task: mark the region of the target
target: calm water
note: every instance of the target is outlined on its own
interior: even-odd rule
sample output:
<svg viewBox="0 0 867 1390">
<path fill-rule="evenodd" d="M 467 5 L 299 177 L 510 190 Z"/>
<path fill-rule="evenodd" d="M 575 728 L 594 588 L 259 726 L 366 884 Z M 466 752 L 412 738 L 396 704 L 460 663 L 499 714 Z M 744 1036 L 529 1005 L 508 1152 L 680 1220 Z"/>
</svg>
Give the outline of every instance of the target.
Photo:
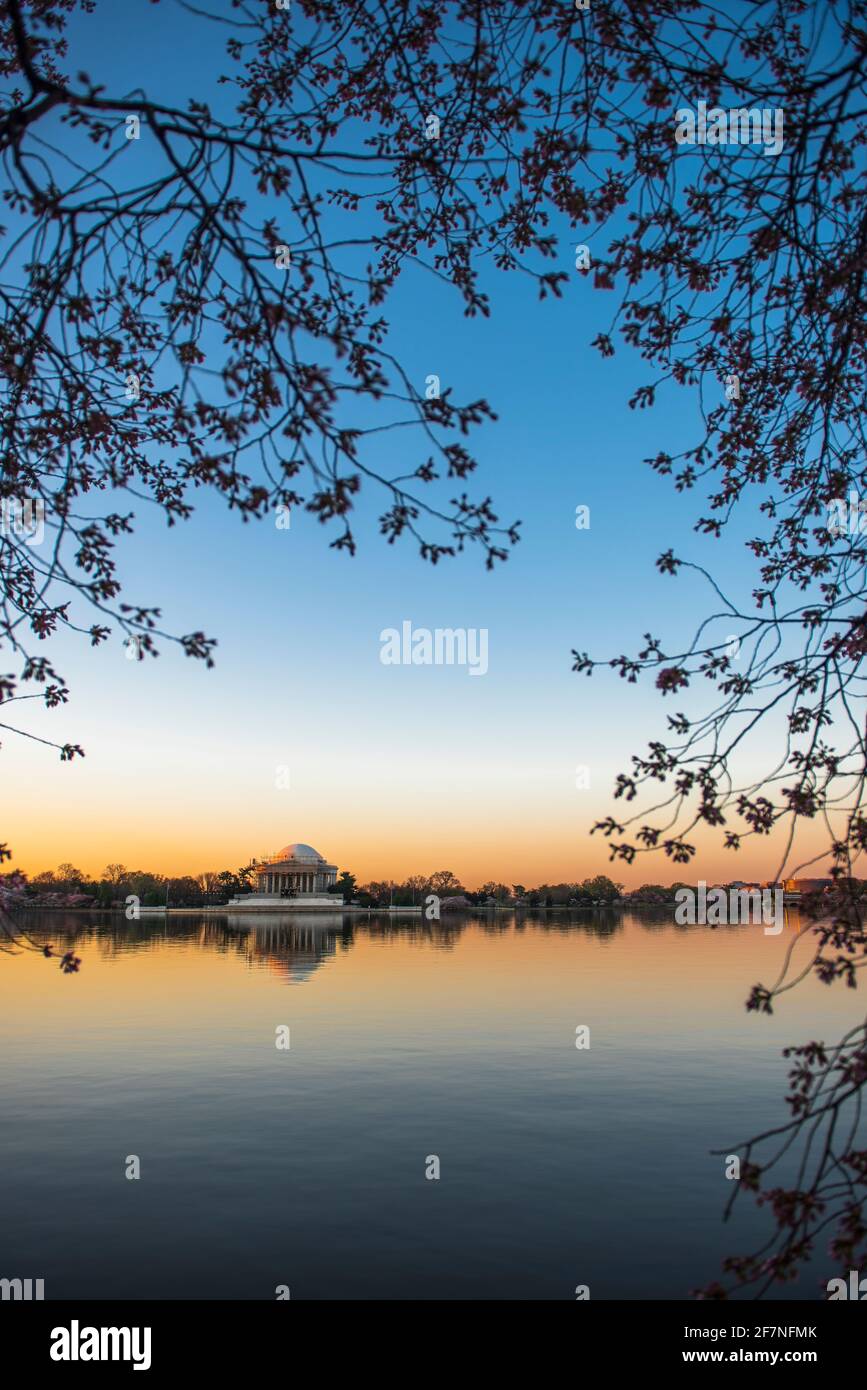
<svg viewBox="0 0 867 1390">
<path fill-rule="evenodd" d="M 708 1153 L 785 1119 L 783 1045 L 816 1037 L 834 1040 L 863 1014 L 862 992 L 804 982 L 770 1018 L 746 1014 L 743 1002 L 753 982 L 772 983 L 793 924 L 777 939 L 756 928 L 677 928 L 670 919 L 618 915 L 571 919 L 559 914 L 423 925 L 417 918 L 176 917 L 138 923 L 53 914 L 31 919 L 36 937 L 76 945 L 83 970 L 70 978 L 38 955 L 0 956 L 2 1183 L 0 1190 L 0 1277 L 45 1277 L 47 1297 L 274 1299 L 277 1284 L 289 1285 L 292 1298 L 573 1298 L 576 1284 L 589 1284 L 592 1298 L 678 1298 L 718 1275 L 720 1256 L 753 1248 L 770 1227 L 752 1204 L 725 1228 L 723 1160 Z M 818 1297 L 818 1280 L 836 1272 L 822 1260 L 784 1296 Z M 127 1155 L 141 1158 L 141 1180 L 124 1177 Z M 575 1048 L 577 1026 L 590 1026 L 590 1050 Z M 440 1181 L 424 1177 L 429 1154 L 441 1161 Z M 280 1025 L 291 1028 L 291 1049 L 274 1046 Z"/>
</svg>

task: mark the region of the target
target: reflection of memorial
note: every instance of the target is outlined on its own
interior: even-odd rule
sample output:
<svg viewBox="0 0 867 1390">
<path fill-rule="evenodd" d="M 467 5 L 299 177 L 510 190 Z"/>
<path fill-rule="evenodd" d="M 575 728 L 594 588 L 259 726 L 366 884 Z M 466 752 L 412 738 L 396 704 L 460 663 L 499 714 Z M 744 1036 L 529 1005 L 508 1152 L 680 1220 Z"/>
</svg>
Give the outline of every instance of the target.
<svg viewBox="0 0 867 1390">
<path fill-rule="evenodd" d="M 259 920 L 253 927 L 246 920 L 243 924 L 245 932 L 243 946 L 244 954 L 252 964 L 263 966 L 276 974 L 298 982 L 305 980 L 327 959 L 335 955 L 337 934 L 341 929 L 340 917 L 326 927 L 320 918 L 314 924 L 294 920 L 291 926 L 276 919 L 273 926 Z M 242 924 L 229 916 L 229 926 Z"/>
<path fill-rule="evenodd" d="M 295 843 L 287 846 L 275 853 L 264 857 L 253 864 L 254 892 L 231 899 L 228 906 L 233 909 L 261 911 L 278 907 L 294 911 L 325 908 L 334 912 L 337 899 L 327 891 L 337 880 L 337 866 L 329 863 L 310 845 Z"/>
</svg>

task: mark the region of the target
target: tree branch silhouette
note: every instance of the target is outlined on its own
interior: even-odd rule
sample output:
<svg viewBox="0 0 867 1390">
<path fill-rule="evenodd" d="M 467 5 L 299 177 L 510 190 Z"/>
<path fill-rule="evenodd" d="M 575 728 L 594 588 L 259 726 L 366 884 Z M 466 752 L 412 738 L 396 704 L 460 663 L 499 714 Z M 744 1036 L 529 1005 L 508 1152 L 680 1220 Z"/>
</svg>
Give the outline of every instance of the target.
<svg viewBox="0 0 867 1390">
<path fill-rule="evenodd" d="M 686 450 L 657 452 L 647 462 L 679 491 L 703 493 L 696 532 L 729 545 L 734 519 L 750 518 L 745 563 L 757 574 L 749 606 L 729 599 L 706 566 L 663 551 L 659 571 L 709 585 L 709 617 L 670 653 L 649 633 L 641 650 L 602 660 L 575 651 L 576 672 L 613 668 L 629 683 L 650 675 L 662 696 L 709 691 L 705 712 L 674 712 L 665 733 L 618 778 L 616 797 L 651 807 L 599 825 L 618 860 L 660 851 L 680 866 L 695 859 L 694 831 L 716 830 L 730 849 L 777 830 L 786 844 L 776 877 L 791 869 L 798 826 L 824 823 L 837 891 L 831 921 L 817 924 L 815 967 L 820 979 L 855 984 L 865 951 L 856 867 L 867 843 L 863 658 L 867 649 L 864 536 L 867 198 L 864 185 L 866 0 L 764 0 L 732 6 L 701 0 L 594 0 L 586 11 L 559 0 L 429 0 L 425 5 L 298 0 L 290 12 L 233 4 L 229 16 L 183 6 L 226 39 L 227 69 L 209 92 L 175 107 L 64 71 L 67 19 L 91 0 L 9 0 L 0 7 L 0 137 L 9 217 L 0 264 L 0 364 L 4 378 L 1 500 L 44 508 L 46 550 L 13 533 L 0 537 L 0 638 L 22 664 L 0 697 L 34 681 L 50 704 L 67 699 L 63 678 L 30 647 L 65 629 L 101 644 L 115 625 L 146 657 L 166 640 L 210 664 L 215 640 L 202 632 L 174 635 L 150 603 L 121 601 L 114 547 L 135 528 L 137 505 L 157 506 L 172 526 L 190 517 L 197 492 L 216 492 L 248 523 L 277 507 L 304 508 L 334 532 L 331 546 L 355 553 L 354 516 L 362 490 L 385 495 L 377 526 L 389 544 L 407 537 L 432 564 L 478 544 L 489 566 L 506 557 L 519 532 L 461 489 L 477 466 L 462 439 L 494 412 L 487 402 L 422 398 L 389 342 L 383 307 L 410 266 L 457 295 L 467 316 L 491 313 L 489 282 L 506 273 L 531 277 L 541 298 L 561 295 L 573 274 L 571 237 L 593 244 L 592 287 L 613 304 L 596 350 L 646 362 L 649 375 L 628 404 L 648 410 L 683 386 L 698 403 L 698 440 Z M 737 1285 L 789 1278 L 833 1222 L 832 1254 L 845 1261 L 864 1254 L 863 1205 L 867 1150 L 854 1148 L 865 1057 L 859 1033 L 796 1051 L 791 1142 L 804 1143 L 805 1165 L 796 1190 L 760 1190 L 767 1166 L 749 1160 L 743 1185 L 769 1201 L 778 1226 L 772 1251 L 728 1267 Z M 785 144 L 677 144 L 675 112 L 698 104 L 784 113 Z M 397 475 L 386 468 L 379 440 L 385 430 L 416 442 Z M 766 1011 L 787 985 L 756 986 L 748 1006 Z M 856 525 L 836 523 L 849 494 L 856 496 Z"/>
</svg>

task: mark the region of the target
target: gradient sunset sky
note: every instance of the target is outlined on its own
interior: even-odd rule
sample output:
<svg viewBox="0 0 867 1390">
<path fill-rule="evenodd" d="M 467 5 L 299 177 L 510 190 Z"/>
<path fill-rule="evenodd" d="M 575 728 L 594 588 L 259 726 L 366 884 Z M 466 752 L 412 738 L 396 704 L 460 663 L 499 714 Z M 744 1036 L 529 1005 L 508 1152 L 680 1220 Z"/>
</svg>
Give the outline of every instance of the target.
<svg viewBox="0 0 867 1390">
<path fill-rule="evenodd" d="M 489 878 L 533 885 L 607 872 L 622 882 L 769 877 L 778 863 L 767 840 L 726 855 L 715 837 L 691 870 L 655 856 L 610 869 L 606 844 L 588 830 L 611 809 L 613 778 L 651 738 L 664 737 L 667 713 L 700 708 L 705 691 L 664 701 L 648 681 L 632 687 L 608 670 L 588 679 L 571 673 L 573 647 L 603 658 L 637 650 L 649 631 L 670 651 L 687 638 L 711 601 L 690 576 L 660 578 L 653 563 L 663 549 L 703 560 L 735 598 L 747 601 L 755 576 L 743 543 L 751 528 L 733 526 L 719 542 L 692 533 L 703 496 L 680 496 L 641 459 L 694 442 L 702 429 L 696 394 L 672 388 L 650 412 L 630 412 L 626 400 L 651 374 L 625 350 L 605 362 L 588 345 L 613 312 L 615 299 L 575 272 L 562 299 L 540 302 L 530 279 L 491 275 L 492 318 L 468 321 L 457 298 L 419 270 L 409 270 L 386 306 L 392 350 L 407 366 L 420 392 L 431 372 L 462 401 L 486 397 L 500 417 L 470 436 L 481 467 L 467 491 L 491 497 L 503 522 L 521 518 L 523 539 L 508 562 L 489 574 L 474 552 L 430 569 L 407 542 L 390 548 L 376 534 L 382 499 L 367 487 L 355 526 L 361 549 L 354 559 L 327 547 L 334 534 L 298 510 L 287 532 L 269 520 L 245 526 L 217 500 L 198 493 L 193 521 L 169 530 L 160 516 L 137 505 L 138 533 L 121 551 L 125 599 L 162 607 L 164 625 L 177 633 L 201 629 L 219 640 L 212 672 L 168 646 L 157 661 L 130 662 L 118 633 L 100 650 L 62 638 L 51 653 L 72 689 L 69 704 L 53 712 L 21 704 L 12 719 L 40 737 L 82 743 L 87 758 L 61 765 L 55 752 L 10 734 L 3 738 L 4 831 L 17 867 L 32 873 L 68 860 L 90 874 L 112 861 L 174 875 L 236 866 L 293 841 L 305 841 L 362 880 L 449 868 L 471 888 Z M 70 72 L 81 66 L 98 76 L 110 54 L 113 90 L 142 85 L 153 95 L 211 97 L 210 73 L 225 70 L 222 32 L 173 7 L 128 0 L 74 20 Z M 486 628 L 490 670 L 477 678 L 461 667 L 390 667 L 380 662 L 380 633 L 409 619 L 415 627 Z M 380 437 L 384 470 L 409 472 L 421 459 L 419 442 L 404 431 Z M 575 529 L 577 505 L 590 506 L 590 530 Z M 819 827 L 793 862 L 817 852 Z M 590 789 L 576 787 L 577 766 L 589 768 Z M 445 501 L 460 490 L 446 483 L 436 496 Z M 568 237 L 561 249 L 567 269 L 573 256 Z"/>
</svg>

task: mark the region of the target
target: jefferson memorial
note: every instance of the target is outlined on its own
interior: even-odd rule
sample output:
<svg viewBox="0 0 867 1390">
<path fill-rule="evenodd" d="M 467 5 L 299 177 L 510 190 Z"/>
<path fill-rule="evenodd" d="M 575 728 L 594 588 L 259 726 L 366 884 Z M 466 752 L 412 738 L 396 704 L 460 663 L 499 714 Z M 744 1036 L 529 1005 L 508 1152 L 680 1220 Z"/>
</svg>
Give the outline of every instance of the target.
<svg viewBox="0 0 867 1390">
<path fill-rule="evenodd" d="M 311 846 L 301 843 L 286 845 L 275 853 L 264 856 L 253 863 L 254 892 L 231 899 L 230 907 L 296 907 L 300 909 L 327 907 L 333 910 L 341 905 L 339 897 L 329 893 L 328 889 L 337 881 L 337 866 L 329 863 Z"/>
</svg>

